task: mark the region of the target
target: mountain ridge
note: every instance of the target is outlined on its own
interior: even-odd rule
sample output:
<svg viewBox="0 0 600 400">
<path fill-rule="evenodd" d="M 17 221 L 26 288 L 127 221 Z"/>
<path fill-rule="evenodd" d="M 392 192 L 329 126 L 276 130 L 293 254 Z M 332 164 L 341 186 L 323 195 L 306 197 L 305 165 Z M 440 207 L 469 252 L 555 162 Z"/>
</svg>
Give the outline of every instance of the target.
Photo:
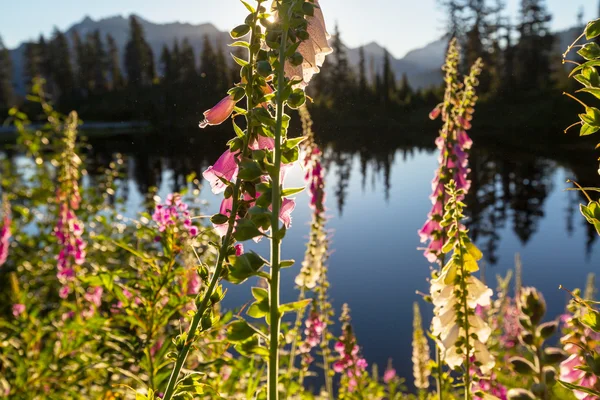
<svg viewBox="0 0 600 400">
<path fill-rule="evenodd" d="M 172 46 L 175 39 L 181 40 L 187 38 L 197 57 L 202 50 L 203 39 L 206 34 L 214 45 L 226 47 L 232 40 L 227 32 L 222 32 L 210 22 L 195 24 L 176 21 L 162 24 L 149 21 L 138 14 L 132 14 L 126 17 L 118 14 L 95 20 L 87 15 L 81 20 L 71 25 L 65 32 L 70 42 L 75 30 L 83 37 L 92 31 L 99 30 L 103 38 L 109 33 L 113 36 L 122 55 L 129 33 L 129 16 L 135 16 L 143 27 L 146 39 L 150 45 L 157 61 L 163 45 Z M 440 68 L 444 61 L 447 40 L 443 36 L 439 39 L 409 51 L 402 58 L 396 58 L 390 54 L 391 65 L 397 79 L 401 78 L 405 73 L 412 88 L 425 88 L 443 83 Z M 376 71 L 381 71 L 385 49 L 374 40 L 363 46 L 369 77 L 373 77 Z M 10 52 L 14 67 L 13 82 L 18 93 L 24 93 L 26 86 L 23 75 L 23 66 L 24 42 Z M 571 41 L 570 36 L 575 35 L 575 27 L 565 31 L 556 32 L 558 49 L 565 48 Z M 359 64 L 359 47 L 352 48 L 346 47 L 349 62 L 354 68 Z"/>
</svg>

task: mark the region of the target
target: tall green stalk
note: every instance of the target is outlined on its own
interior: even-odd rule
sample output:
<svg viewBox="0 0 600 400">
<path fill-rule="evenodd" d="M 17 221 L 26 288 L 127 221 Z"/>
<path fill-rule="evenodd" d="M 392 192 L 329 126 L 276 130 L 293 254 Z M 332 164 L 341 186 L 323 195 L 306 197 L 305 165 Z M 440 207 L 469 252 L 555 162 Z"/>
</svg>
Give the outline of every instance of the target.
<svg viewBox="0 0 600 400">
<path fill-rule="evenodd" d="M 215 270 L 211 279 L 208 287 L 189 326 L 183 347 L 179 350 L 176 362 L 169 379 L 163 400 L 171 400 L 174 394 L 179 375 L 184 365 L 192 345 L 196 338 L 196 332 L 201 320 L 209 305 L 209 301 L 221 277 L 223 270 L 223 265 L 227 251 L 230 246 L 239 205 L 240 189 L 242 182 L 241 178 L 237 177 L 233 189 L 232 197 L 233 199 L 231 210 L 228 222 L 228 229 L 223 239 L 216 264 Z M 253 74 L 254 54 L 252 50 L 249 50 L 250 78 L 246 87 L 247 109 L 249 112 L 254 107 L 253 100 Z M 248 130 L 243 139 L 242 154 L 243 159 L 248 150 L 248 142 L 251 135 L 249 117 L 247 117 L 248 125 Z M 254 31 L 257 21 L 257 13 L 255 13 L 252 25 L 252 31 L 250 44 L 254 42 Z"/>
<path fill-rule="evenodd" d="M 281 206 L 281 186 L 280 182 L 281 162 L 281 147 L 283 112 L 284 106 L 283 92 L 285 87 L 285 78 L 284 73 L 286 44 L 288 39 L 287 31 L 288 27 L 286 21 L 283 21 L 282 33 L 279 51 L 279 64 L 277 74 L 277 95 L 276 122 L 274 144 L 274 166 L 271 178 L 272 184 L 272 204 L 271 227 L 272 232 L 271 243 L 271 273 L 269 297 L 270 315 L 270 321 L 271 325 L 269 347 L 268 400 L 278 400 L 279 341 L 281 314 L 279 310 L 280 298 L 280 255 L 281 241 L 279 225 L 279 217 Z"/>
</svg>

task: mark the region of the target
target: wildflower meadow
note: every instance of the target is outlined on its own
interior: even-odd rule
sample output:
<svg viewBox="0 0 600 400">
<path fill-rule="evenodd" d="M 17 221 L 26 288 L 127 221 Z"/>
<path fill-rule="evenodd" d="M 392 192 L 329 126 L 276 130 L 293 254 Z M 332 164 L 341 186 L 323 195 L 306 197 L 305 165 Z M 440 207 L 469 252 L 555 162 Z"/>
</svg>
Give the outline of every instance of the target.
<svg viewBox="0 0 600 400">
<path fill-rule="evenodd" d="M 554 293 L 542 293 L 533 281 L 524 281 L 519 256 L 515 268 L 493 280 L 483 275 L 485 248 L 478 248 L 469 226 L 469 210 L 476 206 L 478 193 L 473 191 L 470 154 L 479 144 L 470 136 L 477 128 L 478 90 L 489 71 L 485 58 L 467 59 L 458 38 L 449 39 L 442 68 L 444 95 L 431 112 L 412 116 L 438 127 L 434 143 L 438 166 L 432 172 L 430 198 L 415 199 L 429 208 L 415 237 L 430 268 L 426 282 L 398 282 L 398 290 L 416 292 L 410 305 L 413 323 L 394 329 L 412 332 L 412 352 L 381 366 L 368 359 L 353 317 L 352 298 L 332 300 L 329 260 L 341 239 L 328 225 L 330 218 L 326 200 L 335 189 L 328 183 L 326 149 L 313 130 L 311 87 L 323 67 L 336 53 L 323 13 L 328 13 L 328 0 L 242 0 L 237 5 L 248 15 L 230 30 L 232 59 L 236 66 L 235 82 L 218 95 L 223 98 L 203 113 L 194 134 L 203 135 L 215 128 L 228 133 L 217 136 L 220 156 L 199 174 L 188 174 L 182 189 L 161 197 L 156 191 L 145 197 L 143 211 L 127 215 L 124 203 L 115 200 L 124 159 L 116 155 L 91 180 L 88 140 L 80 133 L 85 124 L 75 110 L 63 115 L 52 102 L 51 83 L 37 76 L 31 81 L 26 107 L 10 107 L 7 122 L 16 132 L 14 150 L 27 160 L 18 166 L 0 157 L 0 399 L 264 399 L 573 400 L 600 399 L 600 310 L 593 275 L 579 287 L 557 287 Z M 564 51 L 563 63 L 570 65 L 570 79 L 577 88 L 564 94 L 581 110 L 565 134 L 587 136 L 600 131 L 600 45 L 600 20 L 588 22 L 580 37 Z M 572 181 L 563 187 L 586 198 L 577 218 L 591 225 L 595 234 L 600 235 L 599 189 Z M 303 260 L 289 259 L 285 246 L 294 230 L 304 230 L 305 251 Z M 558 319 L 548 315 L 546 298 L 560 294 L 570 299 Z M 252 300 L 234 309 L 222 304 L 232 290 L 244 291 Z M 303 192 L 311 220 L 305 227 L 293 221 Z M 201 188 L 218 198 L 218 213 L 209 213 Z M 396 365 L 405 361 L 412 364 L 412 375 L 401 376 Z M 290 185 L 289 173 L 300 169 L 303 186 Z M 281 276 L 288 271 L 294 271 L 293 288 Z M 282 293 L 293 293 L 297 300 L 284 303 Z M 372 274 L 380 266 L 361 265 Z M 570 272 L 566 270 L 547 272 L 561 276 Z M 390 249 L 401 260 L 402 250 Z M 594 174 L 596 165 L 585 166 Z"/>
</svg>

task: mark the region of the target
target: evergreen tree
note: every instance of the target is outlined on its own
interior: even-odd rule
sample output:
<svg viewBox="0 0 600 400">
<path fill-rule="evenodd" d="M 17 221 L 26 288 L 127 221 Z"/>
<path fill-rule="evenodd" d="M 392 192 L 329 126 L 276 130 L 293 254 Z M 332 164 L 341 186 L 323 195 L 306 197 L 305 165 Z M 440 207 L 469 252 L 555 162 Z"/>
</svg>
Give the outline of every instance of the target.
<svg viewBox="0 0 600 400">
<path fill-rule="evenodd" d="M 463 41 L 467 24 L 465 20 L 464 14 L 463 14 L 467 5 L 466 0 L 438 0 L 439 4 L 445 9 L 447 14 L 446 27 L 446 35 L 449 39 L 455 36 L 461 43 Z"/>
<path fill-rule="evenodd" d="M 396 82 L 395 75 L 392 69 L 391 65 L 390 56 L 389 52 L 385 48 L 383 59 L 382 83 L 381 91 L 379 92 L 384 106 L 386 110 L 389 110 L 394 97 L 396 93 Z"/>
<path fill-rule="evenodd" d="M 343 108 L 347 108 L 348 102 L 352 97 L 352 87 L 353 79 L 347 56 L 346 49 L 342 41 L 338 25 L 336 24 L 333 38 L 331 46 L 333 48 L 331 72 L 331 76 L 329 82 L 329 90 L 334 94 L 336 102 Z"/>
<path fill-rule="evenodd" d="M 397 96 L 403 104 L 408 104 L 411 102 L 414 92 L 412 88 L 409 83 L 408 78 L 406 73 L 403 73 L 402 76 L 397 94 Z"/>
<path fill-rule="evenodd" d="M 124 85 L 123 77 L 121 72 L 119 51 L 116 43 L 113 37 L 108 33 L 106 37 L 108 49 L 108 68 L 112 90 L 116 90 L 121 89 Z"/>
<path fill-rule="evenodd" d="M 72 38 L 75 55 L 76 75 L 76 81 L 79 91 L 84 95 L 89 94 L 93 86 L 93 64 L 90 59 L 90 49 L 88 45 L 88 40 L 84 41 L 80 36 L 78 31 L 73 31 Z"/>
<path fill-rule="evenodd" d="M 2 38 L 0 36 L 0 110 L 10 108 L 14 103 L 14 98 L 12 76 L 13 76 L 12 63 L 9 51 L 4 45 Z"/>
<path fill-rule="evenodd" d="M 172 78 L 174 82 L 179 82 L 181 79 L 181 53 L 177 39 L 175 39 L 172 51 L 171 52 L 171 57 L 172 67 L 171 65 L 172 73 Z"/>
<path fill-rule="evenodd" d="M 163 77 L 163 81 L 169 83 L 173 82 L 173 62 L 170 50 L 166 45 L 163 45 L 159 61 L 159 74 Z"/>
<path fill-rule="evenodd" d="M 192 84 L 196 84 L 197 78 L 197 71 L 196 67 L 194 50 L 190 44 L 187 38 L 183 39 L 181 51 L 178 62 L 182 80 L 187 83 Z M 225 68 L 225 73 L 227 71 Z"/>
<path fill-rule="evenodd" d="M 222 43 L 219 42 L 217 46 L 216 53 L 216 61 L 215 59 L 217 70 L 217 89 L 219 93 L 226 92 L 232 83 L 230 80 L 229 67 Z"/>
<path fill-rule="evenodd" d="M 217 56 L 209 37 L 206 34 L 203 39 L 203 46 L 200 58 L 200 92 L 203 93 L 204 97 L 211 99 L 218 97 L 220 87 L 220 83 L 218 82 L 219 76 L 219 72 L 217 69 Z"/>
<path fill-rule="evenodd" d="M 364 49 L 362 45 L 359 49 L 359 75 L 358 86 L 359 95 L 362 99 L 367 95 L 367 89 L 368 85 L 366 75 L 366 63 Z"/>
<path fill-rule="evenodd" d="M 152 51 L 144 36 L 143 28 L 134 16 L 130 16 L 130 37 L 125 49 L 125 67 L 129 84 L 134 87 L 139 87 L 149 85 L 152 83 L 155 74 L 154 69 L 154 63 Z"/>
<path fill-rule="evenodd" d="M 57 29 L 55 29 L 49 46 L 50 50 L 49 52 L 50 56 L 52 76 L 52 81 L 55 86 L 59 96 L 68 94 L 72 92 L 74 88 L 74 77 L 73 68 L 71 62 L 71 56 L 68 41 L 64 33 Z"/>
<path fill-rule="evenodd" d="M 42 61 L 40 56 L 38 44 L 34 42 L 29 42 L 25 44 L 24 53 L 24 76 L 27 83 L 30 84 L 35 77 L 41 76 L 42 72 Z"/>
<path fill-rule="evenodd" d="M 40 75 L 47 81 L 51 79 L 52 75 L 52 58 L 50 46 L 46 41 L 43 35 L 40 35 L 37 44 L 37 50 L 39 59 L 40 67 Z"/>
<path fill-rule="evenodd" d="M 553 37 L 550 32 L 549 23 L 552 17 L 547 11 L 544 0 L 521 0 L 520 19 L 518 29 L 520 36 L 516 49 L 515 62 L 515 77 L 518 88 L 524 90 L 538 89 L 548 87 L 551 81 L 551 55 L 553 43 Z"/>
<path fill-rule="evenodd" d="M 99 30 L 97 30 L 91 35 L 89 47 L 91 51 L 90 58 L 92 62 L 94 90 L 102 92 L 108 89 L 108 79 L 109 59 L 100 34 Z"/>
</svg>

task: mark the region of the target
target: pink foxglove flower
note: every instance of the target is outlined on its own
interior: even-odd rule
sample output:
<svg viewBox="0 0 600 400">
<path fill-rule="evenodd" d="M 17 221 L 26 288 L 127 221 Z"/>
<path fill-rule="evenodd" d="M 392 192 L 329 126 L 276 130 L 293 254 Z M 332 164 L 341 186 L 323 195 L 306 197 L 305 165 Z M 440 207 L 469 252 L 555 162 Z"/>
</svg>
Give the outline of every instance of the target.
<svg viewBox="0 0 600 400">
<path fill-rule="evenodd" d="M 591 351 L 597 351 L 600 344 L 600 335 L 589 328 L 581 324 L 576 315 L 570 315 L 566 320 L 564 329 L 566 333 L 561 339 L 565 351 L 570 354 L 568 358 L 560 363 L 560 379 L 566 382 L 594 390 L 600 390 L 600 382 L 596 376 L 586 368 L 587 364 L 585 357 L 587 352 Z M 597 397 L 581 391 L 574 391 L 575 397 L 579 400 L 596 400 Z"/>
<path fill-rule="evenodd" d="M 25 312 L 26 308 L 24 304 L 17 303 L 12 306 L 12 313 L 15 318 L 19 317 L 19 316 Z"/>
<path fill-rule="evenodd" d="M 181 234 L 186 233 L 192 238 L 198 235 L 198 228 L 192 224 L 191 213 L 190 213 L 188 204 L 182 201 L 180 194 L 176 193 L 168 194 L 165 201 L 166 202 L 156 205 L 152 217 L 153 221 L 157 224 L 159 232 L 169 232 L 173 234 L 178 238 L 181 238 Z"/>
<path fill-rule="evenodd" d="M 388 367 L 384 373 L 383 378 L 384 383 L 388 384 L 396 378 L 397 378 L 397 373 L 395 369 L 391 367 Z"/>
<path fill-rule="evenodd" d="M 236 103 L 234 99 L 233 95 L 228 95 L 213 107 L 203 113 L 205 118 L 204 120 L 199 123 L 199 128 L 204 128 L 209 125 L 218 125 L 224 122 L 232 113 L 235 107 Z"/>
<path fill-rule="evenodd" d="M 343 324 L 343 334 L 339 339 L 334 346 L 334 350 L 339 354 L 338 359 L 333 365 L 333 368 L 336 373 L 342 374 L 342 385 L 346 385 L 348 392 L 352 393 L 356 390 L 358 383 L 366 369 L 368 365 L 365 359 L 360 356 L 359 352 L 360 350 L 353 332 L 350 322 L 350 311 L 348 305 L 344 304 L 342 309 L 342 313 L 340 320 Z"/>
<path fill-rule="evenodd" d="M 288 79 L 296 79 L 301 81 L 297 86 L 303 88 L 307 86 L 313 75 L 318 73 L 325 60 L 325 56 L 331 54 L 333 50 L 328 43 L 330 36 L 327 31 L 322 11 L 318 0 L 310 0 L 315 5 L 313 16 L 306 16 L 309 38 L 301 42 L 297 50 L 302 55 L 303 59 L 302 63 L 296 66 L 287 61 L 285 67 L 285 74 Z"/>
<path fill-rule="evenodd" d="M 305 322 L 305 327 L 304 334 L 306 335 L 304 343 L 300 347 L 300 351 L 305 354 L 309 354 L 312 349 L 318 345 L 321 341 L 323 332 L 325 328 L 325 324 L 321 319 L 318 312 L 313 308 L 309 316 Z"/>
<path fill-rule="evenodd" d="M 59 219 L 53 233 L 57 238 L 60 249 L 57 258 L 57 277 L 63 286 L 58 293 L 61 298 L 67 298 L 71 290 L 71 283 L 74 281 L 76 273 L 75 268 L 82 265 L 85 261 L 86 251 L 86 242 L 82 239 L 83 229 L 83 223 L 77 219 L 74 211 L 78 209 L 80 198 L 78 192 L 74 190 L 75 195 L 68 199 L 61 195 L 59 190 L 58 200 L 60 205 Z"/>
<path fill-rule="evenodd" d="M 244 252 L 244 248 L 242 243 L 238 243 L 234 246 L 235 250 L 235 255 L 238 256 L 242 255 Z"/>
<path fill-rule="evenodd" d="M 227 181 L 233 181 L 236 179 L 239 169 L 236 159 L 236 155 L 227 149 L 219 158 L 214 165 L 211 166 L 203 172 L 203 176 L 210 184 L 213 193 L 218 194 L 223 192 L 227 186 L 222 180 L 223 178 Z"/>
<path fill-rule="evenodd" d="M 11 224 L 11 220 L 10 216 L 8 212 L 8 207 L 4 207 L 6 208 L 3 224 L 0 230 L 0 267 L 6 263 L 8 257 L 9 247 L 9 241 L 11 237 L 11 230 L 10 226 Z"/>
</svg>

